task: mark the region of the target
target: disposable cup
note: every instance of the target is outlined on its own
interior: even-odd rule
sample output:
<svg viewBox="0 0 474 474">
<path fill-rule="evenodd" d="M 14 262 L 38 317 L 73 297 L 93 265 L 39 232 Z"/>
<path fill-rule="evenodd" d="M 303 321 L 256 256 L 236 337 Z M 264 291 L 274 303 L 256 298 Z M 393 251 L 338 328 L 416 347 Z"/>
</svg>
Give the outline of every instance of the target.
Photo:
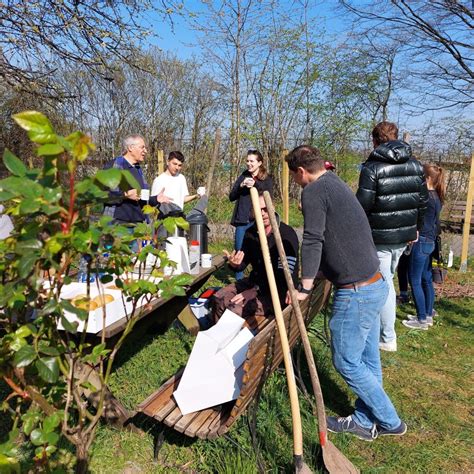
<svg viewBox="0 0 474 474">
<path fill-rule="evenodd" d="M 202 254 L 201 257 L 201 267 L 204 268 L 211 268 L 212 266 L 212 254 Z"/>
<path fill-rule="evenodd" d="M 142 189 L 140 195 L 140 199 L 143 201 L 148 201 L 150 197 L 150 190 L 148 189 Z"/>
</svg>

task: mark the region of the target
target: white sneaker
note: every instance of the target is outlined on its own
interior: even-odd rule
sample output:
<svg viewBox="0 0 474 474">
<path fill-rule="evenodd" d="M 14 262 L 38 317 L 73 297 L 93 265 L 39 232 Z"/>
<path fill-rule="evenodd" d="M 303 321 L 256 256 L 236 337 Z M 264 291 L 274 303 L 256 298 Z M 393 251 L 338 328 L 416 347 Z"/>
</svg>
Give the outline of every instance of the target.
<svg viewBox="0 0 474 474">
<path fill-rule="evenodd" d="M 402 324 L 407 327 L 411 329 L 420 330 L 428 330 L 428 323 L 426 322 L 421 323 L 418 319 L 414 319 L 410 320 L 406 320 L 402 321 Z"/>
<path fill-rule="evenodd" d="M 397 350 L 397 343 L 395 339 L 394 341 L 386 342 L 379 342 L 379 349 L 382 350 L 390 352 L 396 352 Z"/>
<path fill-rule="evenodd" d="M 426 321 L 426 322 L 428 325 L 429 326 L 433 326 L 433 317 L 431 316 L 427 316 Z M 407 315 L 407 319 L 410 321 L 413 321 L 418 320 L 416 315 Z"/>
</svg>

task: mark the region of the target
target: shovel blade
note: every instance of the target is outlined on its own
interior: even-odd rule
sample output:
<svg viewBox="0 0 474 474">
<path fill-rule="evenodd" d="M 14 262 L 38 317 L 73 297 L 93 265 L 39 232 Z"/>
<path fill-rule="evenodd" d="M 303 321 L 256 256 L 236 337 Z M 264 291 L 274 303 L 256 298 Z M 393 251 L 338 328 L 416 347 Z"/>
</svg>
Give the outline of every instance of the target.
<svg viewBox="0 0 474 474">
<path fill-rule="evenodd" d="M 331 441 L 327 440 L 325 445 L 322 449 L 323 456 L 323 460 L 326 468 L 330 474 L 343 473 L 358 474 L 359 470 L 347 459 Z"/>
</svg>

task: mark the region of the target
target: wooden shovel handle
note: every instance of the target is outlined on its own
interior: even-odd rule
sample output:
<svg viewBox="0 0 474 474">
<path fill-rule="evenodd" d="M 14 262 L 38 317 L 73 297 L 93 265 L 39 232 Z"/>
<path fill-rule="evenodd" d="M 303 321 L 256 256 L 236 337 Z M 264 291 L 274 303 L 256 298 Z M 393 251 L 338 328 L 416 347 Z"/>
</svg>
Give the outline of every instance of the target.
<svg viewBox="0 0 474 474">
<path fill-rule="evenodd" d="M 250 190 L 251 198 L 262 252 L 272 300 L 277 326 L 281 342 L 283 356 L 289 393 L 292 418 L 293 431 L 294 451 L 295 457 L 301 457 L 303 453 L 301 417 L 300 413 L 296 383 L 291 356 L 289 344 L 274 274 L 266 235 L 262 218 L 258 192 L 253 186 Z"/>
<path fill-rule="evenodd" d="M 308 365 L 313 391 L 315 397 L 316 403 L 320 442 L 324 448 L 327 438 L 327 427 L 324 402 L 321 387 L 311 347 L 304 320 L 298 300 L 297 295 L 287 260 L 272 200 L 268 191 L 264 191 L 264 198 L 269 216 L 285 277 L 291 298 L 293 309 L 296 315 L 297 322 L 303 344 L 305 354 Z"/>
</svg>

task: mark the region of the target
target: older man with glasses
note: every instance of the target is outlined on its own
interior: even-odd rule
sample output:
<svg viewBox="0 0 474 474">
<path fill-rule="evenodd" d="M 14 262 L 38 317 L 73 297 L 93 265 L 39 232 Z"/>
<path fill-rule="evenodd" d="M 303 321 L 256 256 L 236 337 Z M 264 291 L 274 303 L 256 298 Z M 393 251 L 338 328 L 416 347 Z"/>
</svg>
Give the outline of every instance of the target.
<svg viewBox="0 0 474 474">
<path fill-rule="evenodd" d="M 114 222 L 132 226 L 145 221 L 145 216 L 142 210 L 147 201 L 141 198 L 140 190 L 130 187 L 130 189 L 124 191 L 117 188 L 110 192 L 110 201 L 105 207 L 104 214 L 113 217 Z M 107 164 L 106 169 L 111 168 L 115 168 L 129 171 L 136 180 L 143 191 L 149 189 L 140 164 L 144 162 L 147 152 L 147 148 L 143 137 L 135 134 L 127 136 L 123 141 L 123 154 Z"/>
</svg>

